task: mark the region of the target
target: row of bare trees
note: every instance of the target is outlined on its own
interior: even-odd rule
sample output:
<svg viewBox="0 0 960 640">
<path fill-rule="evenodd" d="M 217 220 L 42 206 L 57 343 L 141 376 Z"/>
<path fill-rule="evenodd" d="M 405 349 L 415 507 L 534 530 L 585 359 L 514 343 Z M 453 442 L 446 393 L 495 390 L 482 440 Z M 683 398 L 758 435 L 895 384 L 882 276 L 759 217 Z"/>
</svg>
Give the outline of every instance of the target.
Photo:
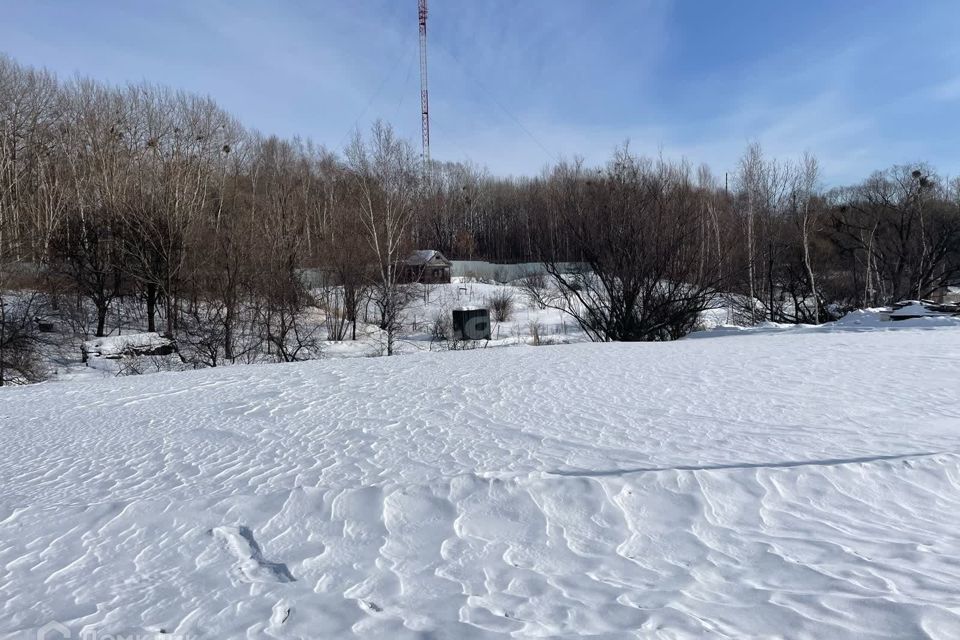
<svg viewBox="0 0 960 640">
<path fill-rule="evenodd" d="M 730 180 L 721 182 L 706 168 L 639 157 L 625 147 L 599 170 L 568 161 L 529 179 L 502 179 L 463 163 L 436 163 L 424 168 L 410 145 L 382 123 L 354 139 L 341 156 L 299 139 L 284 140 L 247 130 L 210 99 L 149 85 L 116 88 L 85 79 L 66 81 L 0 56 L 0 279 L 0 295 L 11 296 L 10 273 L 24 274 L 32 264 L 49 299 L 72 309 L 92 309 L 89 333 L 106 334 L 120 302 L 141 308 L 145 326 L 192 345 L 201 365 L 262 357 L 291 360 L 315 356 L 319 336 L 314 316 L 322 318 L 325 339 L 357 338 L 357 323 L 367 319 L 382 329 L 387 354 L 394 350 L 405 295 L 397 265 L 411 248 L 437 248 L 452 258 L 543 262 L 553 283 L 540 302 L 570 312 L 589 335 L 601 340 L 670 339 L 689 331 L 699 311 L 725 294 L 749 321 L 822 322 L 854 307 L 935 296 L 960 275 L 960 182 L 939 177 L 927 166 L 893 167 L 850 187 L 825 189 L 814 157 L 786 163 L 765 157 L 759 146 L 749 146 Z"/>
<path fill-rule="evenodd" d="M 793 164 L 765 158 L 758 145 L 751 145 L 741 160 L 734 191 L 729 202 L 744 233 L 737 244 L 746 248 L 740 262 L 747 267 L 746 278 L 733 281 L 731 290 L 745 293 L 754 302 L 749 311 L 754 320 L 819 323 L 855 308 L 884 305 L 904 299 L 940 298 L 951 285 L 960 285 L 960 180 L 941 178 L 927 165 L 899 166 L 875 173 L 858 185 L 823 190 L 817 160 L 809 155 Z"/>
<path fill-rule="evenodd" d="M 610 200 L 623 199 L 624 170 L 637 182 L 650 184 L 653 175 L 667 175 L 691 195 L 681 204 L 672 204 L 667 226 L 682 224 L 686 259 L 697 281 L 710 281 L 737 295 L 745 320 L 819 323 L 857 307 L 886 305 L 905 298 L 937 298 L 949 285 L 960 285 L 960 179 L 939 176 L 927 164 L 903 165 L 876 172 L 854 186 L 826 188 L 817 159 L 808 154 L 792 162 L 766 157 L 758 144 L 749 145 L 735 169 L 721 182 L 705 166 L 695 170 L 684 163 L 640 160 L 623 148 L 605 168 L 589 171 L 575 163 L 564 163 L 535 178 L 497 179 L 458 164 L 437 166 L 416 229 L 419 244 L 439 248 L 452 257 L 510 262 L 541 261 L 575 262 L 595 267 L 590 254 L 598 249 L 584 244 L 617 239 L 596 237 L 623 226 L 609 219 Z M 658 208 L 638 204 L 636 198 L 619 215 L 659 216 Z M 634 219 L 634 232 L 658 245 L 660 238 Z"/>
<path fill-rule="evenodd" d="M 358 134 L 342 160 L 308 142 L 267 137 L 245 129 L 209 99 L 146 85 L 113 88 L 85 79 L 62 82 L 46 72 L 28 68 L 0 56 L 0 278 L 0 289 L 13 301 L 11 274 L 34 273 L 33 288 L 45 291 L 48 299 L 77 310 L 92 309 L 91 334 L 107 335 L 120 304 L 142 306 L 145 330 L 163 332 L 191 345 L 199 364 L 213 365 L 258 357 L 264 352 L 283 361 L 316 355 L 318 303 L 331 303 L 326 315 L 330 327 L 340 323 L 339 338 L 350 325 L 355 338 L 358 312 L 368 297 L 376 303 L 391 352 L 398 320 L 397 263 L 409 247 L 410 225 L 420 193 L 418 157 L 406 142 L 395 137 L 389 126 L 377 124 L 367 139 Z M 321 296 L 305 287 L 304 269 L 320 273 Z"/>
</svg>

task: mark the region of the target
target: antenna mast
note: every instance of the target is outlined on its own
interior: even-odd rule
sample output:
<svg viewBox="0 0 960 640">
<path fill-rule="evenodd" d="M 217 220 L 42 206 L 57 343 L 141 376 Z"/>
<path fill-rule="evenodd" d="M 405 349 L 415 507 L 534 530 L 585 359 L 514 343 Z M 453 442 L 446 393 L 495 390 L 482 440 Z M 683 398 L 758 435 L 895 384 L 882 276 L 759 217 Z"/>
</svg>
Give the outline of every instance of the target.
<svg viewBox="0 0 960 640">
<path fill-rule="evenodd" d="M 430 151 L 429 116 L 427 78 L 427 34 L 426 29 L 427 13 L 427 0 L 419 0 L 419 36 L 420 58 L 421 102 L 422 120 L 422 157 L 424 165 L 424 171 L 427 171 L 430 160 Z"/>
</svg>

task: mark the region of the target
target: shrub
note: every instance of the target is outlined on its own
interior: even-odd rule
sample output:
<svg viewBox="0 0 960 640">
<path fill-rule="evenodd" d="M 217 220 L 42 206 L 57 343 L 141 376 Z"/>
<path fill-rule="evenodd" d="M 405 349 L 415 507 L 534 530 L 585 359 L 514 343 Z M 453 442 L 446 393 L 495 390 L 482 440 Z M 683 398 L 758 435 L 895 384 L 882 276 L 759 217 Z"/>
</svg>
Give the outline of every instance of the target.
<svg viewBox="0 0 960 640">
<path fill-rule="evenodd" d="M 41 313 L 41 297 L 35 293 L 21 293 L 17 294 L 0 295 L 0 386 L 7 384 L 23 384 L 41 381 L 48 376 L 49 372 L 42 359 L 41 348 L 43 341 L 38 329 L 36 314 Z"/>
<path fill-rule="evenodd" d="M 524 291 L 527 297 L 529 304 L 542 310 L 546 308 L 546 298 L 548 291 L 548 285 L 546 277 L 543 273 L 534 273 L 524 278 L 521 282 Z"/>
<path fill-rule="evenodd" d="M 443 341 L 450 339 L 452 332 L 452 323 L 449 311 L 441 310 L 434 317 L 431 327 L 431 336 L 434 340 Z"/>
<path fill-rule="evenodd" d="M 541 324 L 537 321 L 532 321 L 529 326 L 530 330 L 531 342 L 533 346 L 539 346 L 542 344 L 541 337 L 542 328 Z"/>
<path fill-rule="evenodd" d="M 514 311 L 514 301 L 513 294 L 509 289 L 501 288 L 488 298 L 487 302 L 490 309 L 493 320 L 499 322 L 509 321 Z"/>
</svg>

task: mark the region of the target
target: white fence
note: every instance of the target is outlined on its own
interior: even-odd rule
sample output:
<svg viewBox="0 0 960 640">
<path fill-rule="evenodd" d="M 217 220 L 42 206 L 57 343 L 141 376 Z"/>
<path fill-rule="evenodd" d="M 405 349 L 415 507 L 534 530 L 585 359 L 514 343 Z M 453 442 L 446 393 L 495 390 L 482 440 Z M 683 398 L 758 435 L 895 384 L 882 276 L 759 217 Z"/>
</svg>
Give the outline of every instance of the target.
<svg viewBox="0 0 960 640">
<path fill-rule="evenodd" d="M 534 262 L 507 264 L 494 263 L 483 261 L 463 261 L 453 260 L 450 274 L 454 277 L 472 277 L 480 280 L 504 283 L 537 274 L 545 274 L 546 270 L 541 262 Z M 570 271 L 581 267 L 575 263 L 569 263 Z"/>
</svg>

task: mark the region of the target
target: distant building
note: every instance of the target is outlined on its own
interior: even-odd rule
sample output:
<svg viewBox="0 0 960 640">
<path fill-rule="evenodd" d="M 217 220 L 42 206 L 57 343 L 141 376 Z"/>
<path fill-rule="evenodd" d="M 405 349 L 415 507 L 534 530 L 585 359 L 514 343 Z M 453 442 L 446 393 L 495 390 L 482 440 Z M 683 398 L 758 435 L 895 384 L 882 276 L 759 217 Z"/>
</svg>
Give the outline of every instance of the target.
<svg viewBox="0 0 960 640">
<path fill-rule="evenodd" d="M 441 252 L 434 250 L 416 250 L 400 264 L 399 281 L 408 283 L 439 284 L 451 282 L 451 263 Z"/>
</svg>

